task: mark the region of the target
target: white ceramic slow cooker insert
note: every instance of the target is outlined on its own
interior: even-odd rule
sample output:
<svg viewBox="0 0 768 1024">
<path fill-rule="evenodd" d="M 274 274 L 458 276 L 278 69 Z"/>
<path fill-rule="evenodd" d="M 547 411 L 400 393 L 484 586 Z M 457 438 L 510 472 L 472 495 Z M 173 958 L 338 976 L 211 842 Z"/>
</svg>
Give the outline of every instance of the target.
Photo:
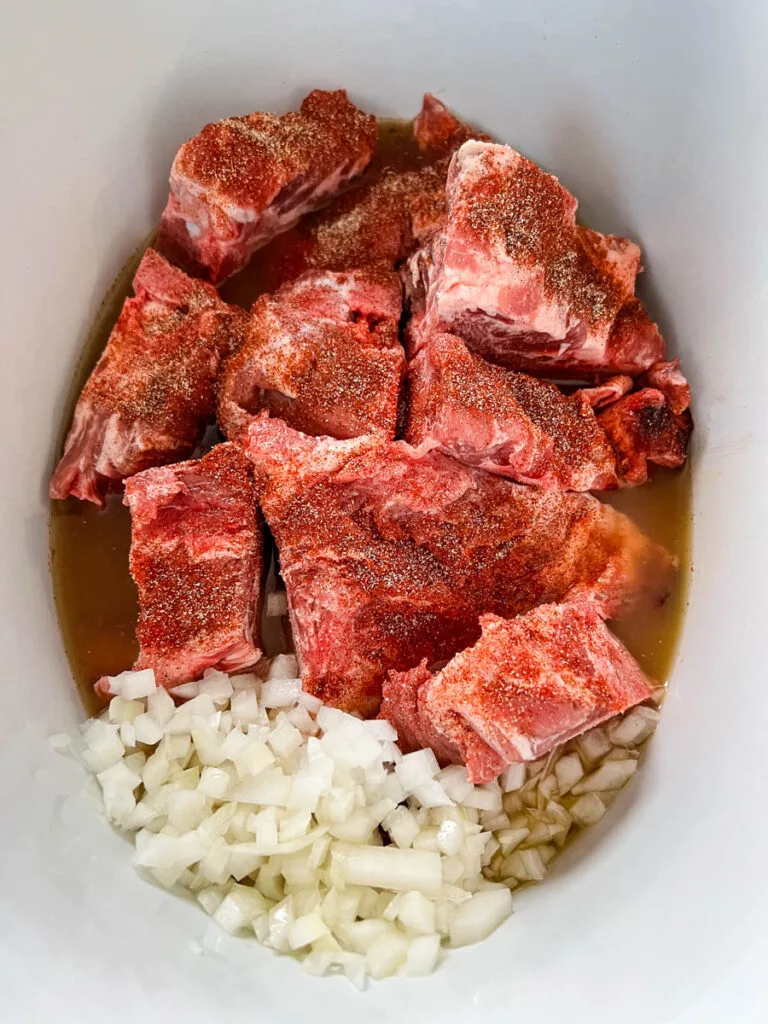
<svg viewBox="0 0 768 1024">
<path fill-rule="evenodd" d="M 768 705 L 764 652 L 768 618 L 766 385 L 768 381 L 768 133 L 765 120 L 768 7 L 755 1 L 512 0 L 264 2 L 29 0 L 4 6 L 0 46 L 0 194 L 3 200 L 0 310 L 2 453 L 0 538 L 0 1019 L 11 1024 L 54 1020 L 79 1024 L 250 1022 L 530 1022 L 585 1024 L 762 1024 L 768 1019 L 768 887 L 765 868 Z M 200 909 L 142 881 L 130 866 L 130 846 L 99 819 L 77 766 L 49 750 L 47 735 L 73 727 L 82 715 L 58 633 L 47 566 L 47 484 L 69 381 L 101 296 L 163 209 L 171 160 L 178 145 L 209 120 L 257 109 L 289 110 L 311 87 L 345 87 L 360 106 L 381 115 L 413 116 L 425 90 L 559 175 L 592 227 L 633 237 L 642 245 L 646 267 L 640 291 L 689 377 L 694 391 L 694 573 L 683 640 L 661 724 L 643 769 L 600 826 L 571 847 L 546 882 L 515 897 L 516 913 L 488 942 L 454 952 L 432 978 L 377 983 L 362 995 L 342 979 L 315 979 L 255 944 L 213 936 Z"/>
</svg>

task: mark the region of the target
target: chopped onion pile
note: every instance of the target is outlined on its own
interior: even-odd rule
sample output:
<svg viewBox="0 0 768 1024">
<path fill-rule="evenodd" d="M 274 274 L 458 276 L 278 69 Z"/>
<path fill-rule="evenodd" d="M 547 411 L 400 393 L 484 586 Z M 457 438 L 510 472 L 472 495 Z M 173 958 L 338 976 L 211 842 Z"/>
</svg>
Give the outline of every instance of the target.
<svg viewBox="0 0 768 1024">
<path fill-rule="evenodd" d="M 480 823 L 494 834 L 485 849 L 483 875 L 488 880 L 501 881 L 512 889 L 523 883 L 542 880 L 551 860 L 574 831 L 599 822 L 620 790 L 636 770 L 642 746 L 654 731 L 659 718 L 658 709 L 639 705 L 604 726 L 594 728 L 554 751 L 546 759 L 525 765 L 512 765 L 501 777 L 503 809 L 501 813 L 481 812 Z M 663 695 L 663 689 L 654 694 L 659 701 Z"/>
<path fill-rule="evenodd" d="M 659 712 L 643 706 L 567 745 L 541 763 L 510 766 L 498 782 L 474 787 L 460 765 L 441 769 L 430 749 L 402 755 L 393 726 L 382 720 L 363 721 L 327 706 L 302 690 L 294 656 L 282 655 L 272 660 L 266 679 L 208 671 L 203 679 L 173 689 L 182 704 L 156 685 L 152 671 L 128 672 L 109 680 L 113 696 L 106 714 L 82 726 L 82 760 L 100 782 L 107 816 L 116 827 L 135 834 L 135 864 L 163 886 L 189 889 L 216 923 L 231 934 L 251 934 L 275 951 L 297 956 L 311 974 L 342 972 L 360 988 L 368 977 L 428 974 L 438 965 L 444 945 L 461 946 L 485 939 L 512 911 L 511 888 L 544 878 L 548 863 L 573 829 L 596 822 L 637 765 L 638 747 L 654 729 Z"/>
</svg>

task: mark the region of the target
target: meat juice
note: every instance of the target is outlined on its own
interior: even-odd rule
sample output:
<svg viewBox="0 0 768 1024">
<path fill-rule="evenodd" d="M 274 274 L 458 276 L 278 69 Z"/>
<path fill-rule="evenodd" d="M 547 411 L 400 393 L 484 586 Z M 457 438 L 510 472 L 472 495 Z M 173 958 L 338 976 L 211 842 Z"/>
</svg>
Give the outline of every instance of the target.
<svg viewBox="0 0 768 1024">
<path fill-rule="evenodd" d="M 74 679 L 88 714 L 99 711 L 100 704 L 92 685 L 103 674 L 115 674 L 131 666 L 138 652 L 135 631 L 138 610 L 136 590 L 127 568 L 130 543 L 130 515 L 119 494 L 112 494 L 103 508 L 71 498 L 50 503 L 50 562 L 55 602 L 65 648 Z M 643 486 L 599 495 L 601 499 L 630 516 L 651 537 L 677 556 L 681 567 L 671 596 L 661 608 L 610 625 L 649 675 L 664 682 L 669 676 L 682 626 L 690 567 L 691 479 L 688 465 L 679 471 L 652 467 L 651 480 Z M 105 346 L 125 298 L 131 294 L 131 281 L 150 238 L 137 249 L 106 295 L 90 333 L 72 383 L 59 440 L 60 453 L 80 390 Z M 255 253 L 248 266 L 219 289 L 224 300 L 249 308 L 259 294 L 274 290 L 289 265 L 297 232 L 289 231 Z M 405 169 L 418 168 L 422 159 L 413 140 L 410 121 L 382 120 L 379 124 L 379 147 L 367 175 L 384 165 Z M 290 641 L 276 619 L 263 620 L 263 645 L 268 656 L 287 650 Z M 218 440 L 215 429 L 206 436 L 208 445 Z M 274 570 L 267 585 L 274 585 Z"/>
</svg>

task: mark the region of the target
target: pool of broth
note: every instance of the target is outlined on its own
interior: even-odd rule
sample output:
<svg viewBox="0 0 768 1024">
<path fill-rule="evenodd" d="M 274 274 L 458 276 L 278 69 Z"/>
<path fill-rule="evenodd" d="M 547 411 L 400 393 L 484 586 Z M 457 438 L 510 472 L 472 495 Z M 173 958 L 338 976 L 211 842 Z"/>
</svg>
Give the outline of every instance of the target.
<svg viewBox="0 0 768 1024">
<path fill-rule="evenodd" d="M 101 707 L 92 686 L 101 675 L 117 673 L 131 666 L 138 652 L 135 632 L 138 610 L 136 590 L 128 570 L 130 516 L 119 494 L 112 494 L 103 509 L 72 498 L 50 504 L 50 562 L 54 596 L 65 649 L 76 685 L 86 710 L 91 714 Z M 611 625 L 648 674 L 661 681 L 668 679 L 682 625 L 690 563 L 691 481 L 688 467 L 681 471 L 657 470 L 646 486 L 600 495 L 602 499 L 633 518 L 644 531 L 679 557 L 680 571 L 670 599 L 660 608 Z M 130 258 L 103 301 L 72 382 L 59 443 L 61 451 L 80 390 L 102 352 L 125 299 L 132 294 L 131 281 L 150 238 Z M 285 268 L 296 233 L 289 231 L 255 253 L 247 268 L 221 286 L 222 298 L 248 308 L 259 294 L 277 287 L 276 266 Z M 379 126 L 379 146 L 370 174 L 383 164 L 406 168 L 418 166 L 421 160 L 412 138 L 411 122 L 383 120 Z M 268 656 L 287 649 L 288 640 L 274 620 L 264 620 L 264 647 Z"/>
</svg>

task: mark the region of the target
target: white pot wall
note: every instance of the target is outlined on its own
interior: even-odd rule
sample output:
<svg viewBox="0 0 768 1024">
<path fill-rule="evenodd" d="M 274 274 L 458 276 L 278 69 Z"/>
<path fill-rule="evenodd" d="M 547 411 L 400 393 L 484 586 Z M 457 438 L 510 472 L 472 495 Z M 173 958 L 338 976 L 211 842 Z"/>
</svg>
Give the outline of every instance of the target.
<svg viewBox="0 0 768 1024">
<path fill-rule="evenodd" d="M 634 1024 L 757 1024 L 768 1019 L 768 891 L 764 874 L 767 693 L 763 654 L 768 595 L 766 402 L 768 295 L 768 135 L 765 124 L 767 8 L 759 3 L 567 0 L 337 3 L 179 0 L 119 2 L 3 2 L 0 41 L 0 188 L 3 199 L 0 322 L 3 485 L 0 501 L 0 635 L 6 664 L 0 684 L 0 996 L 9 1024 L 57 1019 L 68 1022 L 185 1020 L 334 1021 L 557 1021 Z M 140 881 L 129 866 L 129 848 L 97 819 L 75 766 L 47 752 L 46 735 L 71 726 L 80 714 L 56 627 L 47 572 L 45 489 L 69 378 L 101 296 L 161 210 L 168 168 L 176 146 L 208 119 L 258 108 L 286 108 L 312 87 L 345 86 L 361 105 L 378 113 L 412 115 L 425 89 L 551 169 L 580 197 L 585 218 L 600 230 L 624 232 L 642 242 L 647 266 L 643 290 L 694 385 L 696 422 L 695 573 L 683 646 L 661 728 L 644 771 L 599 832 L 576 845 L 547 884 L 516 899 L 517 913 L 487 944 L 455 954 L 431 980 L 377 984 L 363 997 L 339 980 L 318 981 L 253 946 L 209 935 L 203 914 Z"/>
</svg>

